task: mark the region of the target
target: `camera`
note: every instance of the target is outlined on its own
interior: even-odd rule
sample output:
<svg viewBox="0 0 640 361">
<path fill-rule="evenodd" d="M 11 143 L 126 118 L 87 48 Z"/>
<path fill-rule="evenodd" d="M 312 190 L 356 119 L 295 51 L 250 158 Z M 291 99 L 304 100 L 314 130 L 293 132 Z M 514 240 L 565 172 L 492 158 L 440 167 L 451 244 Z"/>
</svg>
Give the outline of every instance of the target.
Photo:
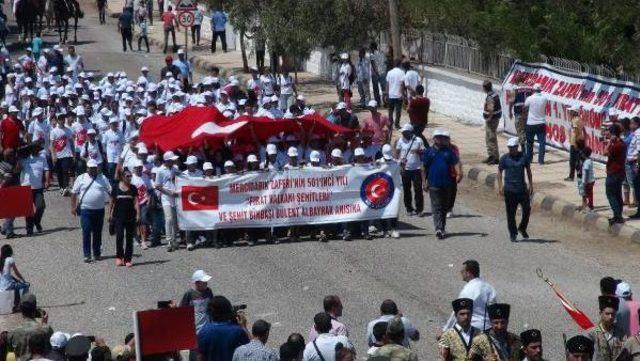
<svg viewBox="0 0 640 361">
<path fill-rule="evenodd" d="M 167 309 L 171 307 L 171 305 L 172 301 L 168 300 L 170 301 L 158 301 L 157 304 L 157 308 L 160 309 Z"/>
<path fill-rule="evenodd" d="M 238 305 L 232 305 L 232 309 L 234 314 L 237 314 L 238 311 L 246 310 L 247 306 L 246 304 L 240 304 Z"/>
</svg>

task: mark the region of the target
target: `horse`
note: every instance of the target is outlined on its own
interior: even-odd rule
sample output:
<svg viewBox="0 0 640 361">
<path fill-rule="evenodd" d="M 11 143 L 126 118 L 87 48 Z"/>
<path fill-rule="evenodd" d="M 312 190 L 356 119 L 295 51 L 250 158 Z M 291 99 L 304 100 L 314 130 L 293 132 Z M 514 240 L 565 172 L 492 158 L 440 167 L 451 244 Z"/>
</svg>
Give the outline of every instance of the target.
<svg viewBox="0 0 640 361">
<path fill-rule="evenodd" d="M 67 42 L 68 37 L 67 37 L 69 25 L 69 20 L 73 17 L 74 23 L 74 43 L 77 43 L 77 35 L 78 19 L 83 17 L 84 15 L 77 0 L 53 0 L 53 5 L 55 22 L 58 29 L 60 43 L 63 44 Z M 63 34 L 63 26 L 64 28 L 64 37 Z"/>
<path fill-rule="evenodd" d="M 40 4 L 40 0 L 18 0 L 15 3 L 14 13 L 18 27 L 19 40 L 29 41 L 27 39 L 32 39 L 34 34 L 34 28 L 39 16 L 41 7 Z"/>
</svg>

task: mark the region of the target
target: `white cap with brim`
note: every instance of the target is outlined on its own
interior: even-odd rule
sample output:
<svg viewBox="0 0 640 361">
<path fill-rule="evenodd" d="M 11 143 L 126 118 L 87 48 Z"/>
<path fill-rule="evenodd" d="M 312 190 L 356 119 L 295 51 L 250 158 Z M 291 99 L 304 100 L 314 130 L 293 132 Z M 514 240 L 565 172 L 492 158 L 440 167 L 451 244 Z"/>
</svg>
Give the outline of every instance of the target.
<svg viewBox="0 0 640 361">
<path fill-rule="evenodd" d="M 364 156 L 365 154 L 364 149 L 360 147 L 357 147 L 354 151 L 354 156 Z"/>
<path fill-rule="evenodd" d="M 508 139 L 507 143 L 507 147 L 517 147 L 519 144 L 519 139 L 516 137 L 512 137 Z"/>
<path fill-rule="evenodd" d="M 436 129 L 435 129 L 433 133 L 433 137 L 441 136 L 442 137 L 450 137 L 450 134 L 448 130 L 440 128 Z"/>
<path fill-rule="evenodd" d="M 87 162 L 87 167 L 90 168 L 97 168 L 98 166 L 97 162 L 93 159 L 89 159 Z"/>
<path fill-rule="evenodd" d="M 253 154 L 249 154 L 247 158 L 247 162 L 252 163 L 258 162 L 257 156 Z"/>
<path fill-rule="evenodd" d="M 95 129 L 91 128 L 87 130 L 87 135 L 96 135 L 97 133 Z"/>
<path fill-rule="evenodd" d="M 377 108 L 378 104 L 376 100 L 370 100 L 368 103 L 368 107 L 375 108 Z"/>
<path fill-rule="evenodd" d="M 185 165 L 194 165 L 198 163 L 198 160 L 196 156 L 191 155 L 189 156 L 188 156 L 185 162 Z"/>
<path fill-rule="evenodd" d="M 209 170 L 213 170 L 214 168 L 211 162 L 205 162 L 203 165 L 203 171 Z"/>
<path fill-rule="evenodd" d="M 266 149 L 266 153 L 269 155 L 273 155 L 277 154 L 277 148 L 275 144 L 267 144 Z"/>
<path fill-rule="evenodd" d="M 338 110 L 346 109 L 346 104 L 344 102 L 341 102 L 337 103 L 337 104 L 335 109 Z"/>
<path fill-rule="evenodd" d="M 402 133 L 407 132 L 413 132 L 414 129 L 412 125 L 407 123 L 402 126 L 401 131 Z"/>
<path fill-rule="evenodd" d="M 615 293 L 617 297 L 628 297 L 632 295 L 630 284 L 626 282 L 621 282 L 617 285 Z"/>
<path fill-rule="evenodd" d="M 142 161 L 143 160 L 137 159 L 136 159 L 132 161 L 132 167 L 135 168 L 139 167 L 143 167 L 144 165 Z"/>
<path fill-rule="evenodd" d="M 53 348 L 58 349 L 64 349 L 64 348 L 68 342 L 71 336 L 67 333 L 62 333 L 64 332 L 56 331 L 58 332 L 54 332 L 50 338 L 50 343 Z"/>
<path fill-rule="evenodd" d="M 320 153 L 317 151 L 315 150 L 310 153 L 309 158 L 311 162 L 320 162 Z"/>
<path fill-rule="evenodd" d="M 296 147 L 289 147 L 287 153 L 288 156 L 291 157 L 297 157 L 298 155 L 298 151 Z"/>
<path fill-rule="evenodd" d="M 225 168 L 230 167 L 235 167 L 235 163 L 233 161 L 229 160 L 227 160 L 226 162 L 225 160 L 224 166 Z"/>
<path fill-rule="evenodd" d="M 337 158 L 342 158 L 343 156 L 342 150 L 336 148 L 332 150 L 331 155 L 332 157 Z"/>
<path fill-rule="evenodd" d="M 390 144 L 384 144 L 382 148 L 382 155 L 385 160 L 392 160 L 393 158 L 392 152 L 392 148 Z"/>
<path fill-rule="evenodd" d="M 180 158 L 171 151 L 166 151 L 163 156 L 163 160 L 168 161 L 174 161 Z"/>
<path fill-rule="evenodd" d="M 206 282 L 210 281 L 212 277 L 206 273 L 202 270 L 198 270 L 194 272 L 192 276 L 192 282 Z"/>
</svg>

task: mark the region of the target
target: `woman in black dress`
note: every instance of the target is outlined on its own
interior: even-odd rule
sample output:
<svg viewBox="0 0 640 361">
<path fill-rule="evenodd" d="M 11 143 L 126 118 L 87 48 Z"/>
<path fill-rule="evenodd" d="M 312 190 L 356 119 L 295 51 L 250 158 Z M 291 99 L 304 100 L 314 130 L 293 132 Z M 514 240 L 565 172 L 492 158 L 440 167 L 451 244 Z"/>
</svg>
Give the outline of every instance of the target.
<svg viewBox="0 0 640 361">
<path fill-rule="evenodd" d="M 125 170 L 122 174 L 120 181 L 117 186 L 113 189 L 111 197 L 111 207 L 109 215 L 109 225 L 115 229 L 116 239 L 116 266 L 123 266 L 132 267 L 133 242 L 136 232 L 137 225 L 140 221 L 140 211 L 137 199 L 137 188 L 131 184 L 132 174 L 129 170 Z"/>
</svg>

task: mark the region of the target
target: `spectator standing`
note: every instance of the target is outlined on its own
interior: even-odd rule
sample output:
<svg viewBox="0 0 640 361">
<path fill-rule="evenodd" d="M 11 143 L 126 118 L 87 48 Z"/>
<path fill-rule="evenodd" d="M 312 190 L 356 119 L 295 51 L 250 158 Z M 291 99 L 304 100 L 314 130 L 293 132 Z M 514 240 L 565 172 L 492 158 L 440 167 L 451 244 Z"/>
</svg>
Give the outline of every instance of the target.
<svg viewBox="0 0 640 361">
<path fill-rule="evenodd" d="M 488 329 L 490 325 L 486 312 L 487 305 L 492 304 L 496 302 L 496 292 L 493 286 L 480 277 L 480 268 L 479 263 L 475 260 L 468 260 L 463 263 L 460 273 L 463 279 L 466 283 L 460 292 L 458 298 L 467 298 L 473 300 L 473 311 L 471 321 L 471 326 L 481 331 Z M 445 331 L 453 327 L 457 321 L 453 312 L 443 329 Z"/>
<path fill-rule="evenodd" d="M 356 76 L 353 65 L 351 63 L 348 53 L 341 53 L 340 56 L 340 63 L 338 68 L 337 79 L 337 86 L 339 97 L 339 101 L 345 103 L 347 110 L 351 111 L 352 107 L 351 100 L 352 94 L 351 87 L 354 80 Z"/>
<path fill-rule="evenodd" d="M 147 52 L 148 54 L 150 51 L 149 47 L 148 32 L 148 25 L 146 19 L 146 18 L 141 16 L 139 19 L 139 23 L 138 24 L 139 28 L 138 47 L 138 51 L 142 51 L 141 50 L 142 41 L 144 40 L 146 46 Z M 153 1 L 149 1 L 150 4 Z"/>
<path fill-rule="evenodd" d="M 198 334 L 198 361 L 232 361 L 235 350 L 239 347 L 249 343 L 249 333 L 246 327 L 247 321 L 243 314 L 236 315 L 229 300 L 223 296 L 214 296 L 209 303 L 209 313 L 210 321 L 202 328 Z"/>
<path fill-rule="evenodd" d="M 97 0 L 97 4 L 99 19 L 99 24 L 106 24 L 106 14 L 107 0 Z"/>
<path fill-rule="evenodd" d="M 179 69 L 179 74 L 174 74 L 174 76 L 179 76 L 182 80 L 183 85 L 184 89 L 190 89 L 190 85 L 192 82 L 192 65 L 188 59 L 186 59 L 186 55 L 184 49 L 179 49 L 177 53 L 179 58 L 175 60 L 173 64 Z"/>
<path fill-rule="evenodd" d="M 544 160 L 546 144 L 546 110 L 548 101 L 542 93 L 542 86 L 539 84 L 535 84 L 533 88 L 534 93 L 526 99 L 524 105 L 528 112 L 525 130 L 527 141 L 527 146 L 525 151 L 530 163 L 533 161 L 533 148 L 534 138 L 537 138 L 539 148 L 538 151 L 538 162 L 540 165 L 544 164 Z"/>
<path fill-rule="evenodd" d="M 333 335 L 342 335 L 349 338 L 349 332 L 346 326 L 337 319 L 342 316 L 343 306 L 339 297 L 335 295 L 329 295 L 324 298 L 323 303 L 323 308 L 326 313 L 330 316 L 331 320 L 331 329 L 329 333 Z M 312 342 L 319 336 L 315 328 L 316 327 L 312 327 L 309 333 L 309 341 Z"/>
<path fill-rule="evenodd" d="M 527 230 L 531 208 L 530 203 L 530 197 L 533 193 L 532 174 L 528 158 L 523 153 L 518 151 L 519 142 L 517 137 L 513 137 L 508 140 L 507 145 L 509 152 L 501 157 L 499 164 L 498 185 L 498 191 L 500 195 L 504 197 L 510 238 L 511 242 L 516 242 L 518 231 L 527 240 L 529 237 Z M 516 212 L 519 204 L 522 209 L 522 218 L 520 224 L 516 228 Z M 527 182 L 525 182 L 525 170 L 527 175 Z"/>
<path fill-rule="evenodd" d="M 574 179 L 576 168 L 578 167 L 581 150 L 584 148 L 585 136 L 584 124 L 580 116 L 580 108 L 577 104 L 568 109 L 571 124 L 570 145 L 569 176 L 564 180 L 569 181 L 573 181 Z"/>
<path fill-rule="evenodd" d="M 635 214 L 630 217 L 632 219 L 640 218 L 640 173 L 638 167 L 638 152 L 640 152 L 640 117 L 633 117 L 630 122 L 630 128 L 632 132 L 630 143 L 627 148 L 627 159 L 625 165 L 625 173 L 630 169 L 632 174 L 631 181 L 632 187 L 633 185 L 635 202 L 638 207 Z"/>
<path fill-rule="evenodd" d="M 176 78 L 178 77 L 180 73 L 180 69 L 174 64 L 173 58 L 170 54 L 165 57 L 165 67 L 162 68 L 160 74 L 160 78 L 163 80 L 167 78 L 169 73 L 171 73 L 172 78 Z"/>
<path fill-rule="evenodd" d="M 389 108 L 389 118 L 396 129 L 400 129 L 400 122 L 402 102 L 402 98 L 404 91 L 404 81 L 405 73 L 400 67 L 402 61 L 397 60 L 393 69 L 387 72 L 385 81 L 386 83 L 386 89 L 385 93 Z"/>
<path fill-rule="evenodd" d="M 394 318 L 388 322 L 386 334 L 387 343 L 375 351 L 373 355 L 375 357 L 385 357 L 395 361 L 417 361 L 418 359 L 417 354 L 402 343 L 405 338 L 405 328 L 402 320 Z"/>
<path fill-rule="evenodd" d="M 380 147 L 384 144 L 389 142 L 391 137 L 391 125 L 389 122 L 389 118 L 378 111 L 378 104 L 376 100 L 370 100 L 367 108 L 370 112 L 370 116 L 365 118 L 362 132 L 369 132 L 372 136 L 372 144 Z"/>
<path fill-rule="evenodd" d="M 87 162 L 87 172 L 79 176 L 75 181 L 72 192 L 71 204 L 72 208 L 71 213 L 75 216 L 80 216 L 80 221 L 82 230 L 84 261 L 89 264 L 92 260 L 91 258 L 92 250 L 95 262 L 101 260 L 102 231 L 105 214 L 105 205 L 108 201 L 108 197 L 112 189 L 109 181 L 104 175 L 98 172 L 97 164 L 94 159 Z"/>
<path fill-rule="evenodd" d="M 5 291 L 10 290 L 14 290 L 14 306 L 20 305 L 20 301 L 23 295 L 29 292 L 30 284 L 25 279 L 19 271 L 13 256 L 14 255 L 12 247 L 7 243 L 0 248 L 0 271 L 2 272 L 0 275 L 0 290 Z"/>
<path fill-rule="evenodd" d="M 259 29 L 255 29 L 254 34 L 254 47 L 256 59 L 256 68 L 260 72 L 264 67 L 264 63 L 266 48 L 265 40 L 264 35 Z"/>
<path fill-rule="evenodd" d="M 257 320 L 252 327 L 252 334 L 253 338 L 246 344 L 238 347 L 234 352 L 232 360 L 235 361 L 278 361 L 278 354 L 273 350 L 266 346 L 269 336 L 271 324 L 263 320 Z"/>
<path fill-rule="evenodd" d="M 15 151 L 11 148 L 6 148 L 3 152 L 3 158 L 0 162 L 0 188 L 3 188 L 17 185 L 19 180 L 18 177 L 19 172 L 16 166 L 16 160 Z M 6 218 L 0 231 L 5 235 L 7 239 L 15 238 L 17 236 L 14 232 L 14 218 Z"/>
<path fill-rule="evenodd" d="M 207 286 L 212 277 L 202 270 L 198 270 L 193 273 L 191 280 L 193 287 L 184 294 L 180 302 L 180 307 L 194 306 L 196 335 L 197 335 L 210 320 L 208 312 L 210 302 L 213 298 L 212 290 Z"/>
<path fill-rule="evenodd" d="M 371 78 L 373 89 L 373 95 L 378 105 L 383 105 L 384 99 L 381 98 L 380 93 L 384 93 L 386 90 L 386 65 L 385 63 L 386 59 L 385 55 L 382 51 L 378 50 L 378 46 L 376 42 L 372 42 L 370 45 Z"/>
<path fill-rule="evenodd" d="M 359 58 L 357 64 L 356 71 L 357 75 L 356 78 L 359 96 L 360 98 L 360 105 L 363 109 L 370 99 L 371 71 L 370 69 L 371 65 L 371 61 L 369 57 L 366 53 L 366 49 L 362 47 L 359 51 Z"/>
<path fill-rule="evenodd" d="M 149 23 L 152 27 L 153 23 L 153 0 L 146 0 L 145 3 L 147 11 L 149 22 Z"/>
<path fill-rule="evenodd" d="M 226 30 L 226 24 L 228 20 L 226 14 L 219 8 L 212 12 L 211 19 L 211 26 L 213 35 L 211 45 L 211 52 L 215 53 L 216 49 L 217 39 L 220 38 L 221 43 L 223 52 L 227 53 Z"/>
<path fill-rule="evenodd" d="M 72 45 L 68 47 L 68 54 L 64 60 L 67 67 L 71 69 L 72 73 L 72 78 L 75 83 L 78 79 L 78 74 L 84 71 L 85 66 L 84 65 L 83 59 L 76 51 L 75 46 Z"/>
<path fill-rule="evenodd" d="M 423 216 L 424 199 L 423 196 L 423 185 L 421 175 L 421 155 L 425 148 L 422 140 L 414 135 L 413 128 L 410 124 L 405 124 L 401 129 L 402 136 L 396 141 L 396 159 L 399 159 L 401 167 L 401 174 L 403 189 L 403 195 L 404 203 L 408 216 L 414 215 Z M 412 204 L 412 187 L 414 192 L 415 202 L 415 209 Z"/>
<path fill-rule="evenodd" d="M 634 134 L 631 128 L 631 122 L 629 118 L 621 118 L 618 123 L 621 128 L 621 135 L 620 137 L 625 146 L 627 157 L 625 161 L 625 177 L 623 181 L 623 206 L 629 206 L 637 201 L 631 202 L 631 192 L 633 189 L 633 181 L 635 177 L 635 172 L 637 172 L 637 162 L 629 161 L 630 147 L 633 140 Z M 637 154 L 637 150 L 630 149 L 632 154 Z"/>
<path fill-rule="evenodd" d="M 127 43 L 129 46 L 129 50 L 133 51 L 132 47 L 133 27 L 133 14 L 129 10 L 125 9 L 121 14 L 119 18 L 118 25 L 118 29 L 121 33 L 122 39 L 123 52 L 127 52 Z"/>
<path fill-rule="evenodd" d="M 513 119 L 515 115 L 515 126 L 520 145 L 524 148 L 526 144 L 526 137 L 525 128 L 527 120 L 527 114 L 524 108 L 524 103 L 527 97 L 529 97 L 532 93 L 532 89 L 524 84 L 525 76 L 519 76 L 516 80 L 516 86 L 512 89 L 508 91 L 509 107 L 509 118 Z"/>
<path fill-rule="evenodd" d="M 169 34 L 171 34 L 173 43 L 174 50 L 177 47 L 176 42 L 175 28 L 177 25 L 177 21 L 176 16 L 173 12 L 173 8 L 170 4 L 165 12 L 162 13 L 161 20 L 163 21 L 164 39 L 164 44 L 163 53 L 166 53 L 168 48 Z"/>
<path fill-rule="evenodd" d="M 41 150 L 40 143 L 35 143 L 32 147 L 30 156 L 21 160 L 19 164 L 20 176 L 20 184 L 23 186 L 31 186 L 34 208 L 34 215 L 26 218 L 26 232 L 28 236 L 33 235 L 34 226 L 39 234 L 43 229 L 41 222 L 45 209 L 44 190 L 49 188 L 50 172 L 48 162 L 45 156 L 41 154 Z"/>
<path fill-rule="evenodd" d="M 450 135 L 449 131 L 442 129 L 436 129 L 433 134 L 433 146 L 426 149 L 424 153 L 422 159 L 423 166 L 422 170 L 422 183 L 425 191 L 428 191 L 431 199 L 434 226 L 437 238 L 441 240 L 446 237 L 446 223 L 447 213 L 453 208 L 452 199 L 452 194 L 454 190 L 454 185 L 462 179 L 462 174 L 458 174 L 458 170 L 459 158 L 454 152 L 450 145 Z M 455 175 L 452 177 L 452 170 Z"/>
<path fill-rule="evenodd" d="M 407 102 L 410 102 L 416 94 L 417 90 L 417 86 L 420 85 L 420 76 L 418 72 L 414 69 L 413 69 L 409 60 L 403 61 L 403 69 L 405 72 L 404 84 L 406 92 L 406 96 Z"/>
<path fill-rule="evenodd" d="M 353 346 L 347 337 L 342 335 L 334 335 L 330 333 L 332 327 L 331 322 L 331 318 L 326 312 L 322 312 L 315 315 L 314 320 L 314 327 L 318 335 L 316 339 L 308 343 L 305 348 L 303 354 L 303 361 L 335 361 L 336 349 L 344 347 L 353 350 Z"/>
<path fill-rule="evenodd" d="M 401 344 L 407 347 L 410 345 L 410 341 L 418 341 L 420 338 L 420 333 L 413 325 L 409 319 L 402 315 L 396 304 L 393 300 L 388 299 L 383 301 L 380 307 L 381 316 L 376 319 L 369 322 L 367 328 L 367 335 L 366 337 L 368 346 L 372 346 L 375 342 L 375 338 L 373 336 L 373 329 L 376 324 L 380 322 L 391 322 L 391 320 L 398 318 L 402 321 L 404 328 L 404 335 Z"/>
<path fill-rule="evenodd" d="M 502 114 L 500 98 L 498 93 L 494 91 L 492 83 L 488 81 L 484 81 L 482 86 L 485 93 L 487 94 L 484 105 L 483 117 L 485 121 L 485 139 L 488 156 L 483 162 L 484 163 L 492 165 L 498 164 L 499 158 L 499 154 L 497 138 L 497 130 Z"/>
<path fill-rule="evenodd" d="M 136 228 L 140 221 L 140 210 L 138 200 L 138 190 L 135 186 L 131 184 L 132 178 L 132 173 L 129 169 L 125 169 L 122 173 L 120 181 L 113 189 L 111 193 L 110 209 L 109 214 L 109 224 L 114 226 L 116 238 L 116 266 L 121 266 L 132 267 L 133 244 L 133 240 L 136 235 Z"/>
<path fill-rule="evenodd" d="M 37 61 L 40 57 L 42 50 L 43 44 L 43 40 L 40 32 L 37 32 L 35 36 L 32 40 L 31 46 L 35 62 L 36 61 Z"/>
<path fill-rule="evenodd" d="M 609 224 L 624 223 L 622 216 L 623 205 L 622 192 L 622 183 L 625 177 L 624 168 L 626 157 L 626 149 L 624 144 L 620 138 L 621 131 L 618 125 L 614 124 L 609 129 L 605 145 L 604 155 L 607 156 L 605 188 L 607 198 L 613 213 L 613 217 L 609 219 Z"/>
<path fill-rule="evenodd" d="M 201 29 L 201 26 L 203 21 L 204 15 L 202 10 L 198 7 L 197 6 L 193 13 L 194 15 L 194 21 L 192 26 L 191 27 L 192 45 L 200 46 Z"/>
<path fill-rule="evenodd" d="M 293 78 L 290 74 L 286 66 L 278 77 L 278 82 L 280 86 L 279 107 L 283 112 L 287 112 L 289 108 L 289 102 L 291 97 L 297 94 L 295 83 Z"/>
<path fill-rule="evenodd" d="M 422 84 L 417 85 L 413 96 L 408 103 L 407 113 L 409 114 L 410 122 L 414 129 L 414 134 L 423 140 L 424 144 L 428 143 L 423 133 L 428 123 L 428 115 L 430 107 L 430 100 L 425 96 L 424 87 Z"/>
<path fill-rule="evenodd" d="M 592 212 L 594 208 L 593 195 L 593 190 L 595 182 L 595 177 L 593 165 L 593 161 L 591 158 L 592 151 L 590 147 L 585 147 L 580 154 L 581 160 L 581 172 L 579 176 L 578 187 L 579 193 L 582 198 L 582 204 L 580 209 L 588 208 Z"/>
</svg>

